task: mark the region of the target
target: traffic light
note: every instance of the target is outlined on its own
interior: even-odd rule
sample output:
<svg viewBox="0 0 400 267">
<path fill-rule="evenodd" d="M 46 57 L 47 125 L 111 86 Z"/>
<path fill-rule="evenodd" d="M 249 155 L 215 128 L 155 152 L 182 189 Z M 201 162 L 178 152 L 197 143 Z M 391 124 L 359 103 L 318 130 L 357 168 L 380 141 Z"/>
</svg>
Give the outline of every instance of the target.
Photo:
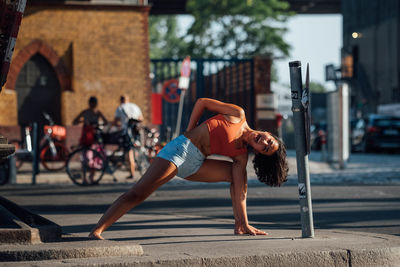
<svg viewBox="0 0 400 267">
<path fill-rule="evenodd" d="M 341 74 L 342 78 L 353 78 L 354 67 L 353 56 L 351 55 L 346 55 L 342 57 L 341 64 Z"/>
</svg>

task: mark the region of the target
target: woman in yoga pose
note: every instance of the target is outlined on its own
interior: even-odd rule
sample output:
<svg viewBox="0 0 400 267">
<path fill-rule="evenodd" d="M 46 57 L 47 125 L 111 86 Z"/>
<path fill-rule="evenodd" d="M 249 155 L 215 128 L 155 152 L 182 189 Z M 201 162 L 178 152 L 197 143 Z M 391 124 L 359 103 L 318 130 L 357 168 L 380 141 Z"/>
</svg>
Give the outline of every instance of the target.
<svg viewBox="0 0 400 267">
<path fill-rule="evenodd" d="M 97 239 L 103 239 L 101 234 L 124 214 L 145 200 L 149 195 L 176 175 L 187 180 L 205 182 L 227 182 L 231 184 L 230 191 L 235 221 L 234 234 L 266 235 L 266 233 L 249 225 L 247 217 L 246 201 L 247 191 L 247 176 L 246 169 L 248 158 L 247 146 L 251 146 L 256 154 L 253 161 L 256 174 L 260 181 L 271 186 L 279 186 L 287 180 L 288 165 L 286 159 L 286 151 L 283 142 L 269 132 L 252 130 L 247 124 L 244 110 L 236 105 L 222 102 L 212 99 L 202 98 L 197 100 L 192 112 L 186 132 L 170 142 L 161 150 L 141 179 L 127 192 L 121 195 L 108 209 L 88 236 Z M 199 120 L 206 109 L 219 114 L 198 125 Z M 210 159 L 206 157 L 212 154 L 222 155 L 230 157 L 233 161 Z"/>
</svg>

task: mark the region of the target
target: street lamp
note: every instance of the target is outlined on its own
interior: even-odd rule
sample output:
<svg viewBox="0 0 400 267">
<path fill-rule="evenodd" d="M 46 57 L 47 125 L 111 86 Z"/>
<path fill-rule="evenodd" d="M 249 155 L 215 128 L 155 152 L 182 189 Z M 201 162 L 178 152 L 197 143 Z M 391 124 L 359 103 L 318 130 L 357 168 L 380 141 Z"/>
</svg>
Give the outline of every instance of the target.
<svg viewBox="0 0 400 267">
<path fill-rule="evenodd" d="M 352 34 L 352 38 L 355 39 L 361 38 L 362 36 L 363 35 L 359 32 L 353 32 Z"/>
</svg>

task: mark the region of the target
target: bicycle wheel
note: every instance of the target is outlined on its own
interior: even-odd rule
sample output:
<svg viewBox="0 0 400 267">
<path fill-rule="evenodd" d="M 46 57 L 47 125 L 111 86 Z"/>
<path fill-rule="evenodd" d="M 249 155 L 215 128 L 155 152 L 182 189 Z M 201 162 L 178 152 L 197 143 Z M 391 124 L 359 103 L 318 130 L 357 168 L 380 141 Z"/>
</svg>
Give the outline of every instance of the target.
<svg viewBox="0 0 400 267">
<path fill-rule="evenodd" d="M 55 149 L 55 155 L 53 155 L 53 154 L 49 145 L 50 144 L 46 144 L 42 149 L 40 155 L 40 159 L 42 164 L 46 170 L 51 171 L 58 171 L 63 169 L 66 165 L 66 160 L 68 159 L 68 155 L 69 153 L 67 149 L 63 144 L 56 142 L 54 143 Z"/>
<path fill-rule="evenodd" d="M 139 148 L 134 148 L 135 167 L 138 172 L 142 175 L 144 174 L 150 165 L 150 161 L 148 156 Z"/>
<path fill-rule="evenodd" d="M 117 170 L 130 172 L 130 169 L 129 160 L 126 153 L 123 148 L 119 147 L 119 148 L 113 151 L 111 155 L 111 156 L 108 157 L 108 162 L 110 166 L 111 164 L 112 173 L 116 171 Z"/>
<path fill-rule="evenodd" d="M 74 151 L 69 155 L 66 165 L 66 171 L 70 179 L 76 184 L 81 186 L 88 185 L 94 185 L 99 183 L 103 176 L 107 166 L 107 162 L 105 158 L 97 151 L 93 149 L 87 148 L 81 148 Z"/>
</svg>

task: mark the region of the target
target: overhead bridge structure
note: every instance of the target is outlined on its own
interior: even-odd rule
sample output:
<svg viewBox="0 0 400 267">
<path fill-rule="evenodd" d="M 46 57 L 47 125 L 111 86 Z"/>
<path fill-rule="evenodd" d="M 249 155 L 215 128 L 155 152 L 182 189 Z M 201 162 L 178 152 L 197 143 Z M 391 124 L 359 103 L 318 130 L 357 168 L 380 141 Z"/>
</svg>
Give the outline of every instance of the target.
<svg viewBox="0 0 400 267">
<path fill-rule="evenodd" d="M 286 0 L 290 5 L 290 9 L 295 12 L 299 14 L 337 14 L 341 13 L 341 0 Z M 172 0 L 168 1 L 160 0 L 152 0 L 148 2 L 153 5 L 150 13 L 154 15 L 169 14 L 189 14 L 185 7 L 187 0 Z"/>
</svg>

